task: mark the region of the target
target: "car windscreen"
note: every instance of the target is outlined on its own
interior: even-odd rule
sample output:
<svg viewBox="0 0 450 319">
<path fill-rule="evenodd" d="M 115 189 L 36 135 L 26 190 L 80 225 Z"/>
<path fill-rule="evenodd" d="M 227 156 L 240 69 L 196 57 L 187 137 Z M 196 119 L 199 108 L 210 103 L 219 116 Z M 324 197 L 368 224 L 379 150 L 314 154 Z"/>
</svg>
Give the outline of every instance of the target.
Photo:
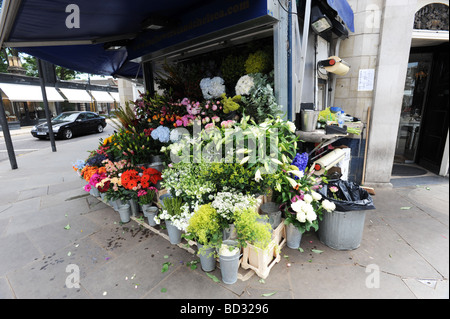
<svg viewBox="0 0 450 319">
<path fill-rule="evenodd" d="M 53 118 L 53 121 L 67 121 L 71 122 L 76 120 L 79 114 L 80 113 L 63 113 Z"/>
</svg>

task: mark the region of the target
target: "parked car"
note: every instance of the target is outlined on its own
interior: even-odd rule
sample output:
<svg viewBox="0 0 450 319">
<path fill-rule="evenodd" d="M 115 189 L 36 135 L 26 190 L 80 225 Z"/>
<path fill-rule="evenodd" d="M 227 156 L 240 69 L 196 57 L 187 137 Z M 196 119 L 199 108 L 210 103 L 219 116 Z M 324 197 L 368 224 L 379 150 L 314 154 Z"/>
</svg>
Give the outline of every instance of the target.
<svg viewBox="0 0 450 319">
<path fill-rule="evenodd" d="M 73 136 L 96 132 L 101 133 L 107 124 L 105 118 L 93 112 L 83 111 L 75 111 L 71 112 L 63 112 L 51 120 L 52 128 L 55 138 L 68 139 L 72 138 Z M 41 139 L 45 139 L 49 137 L 49 132 L 47 122 L 33 127 L 30 133 L 35 137 Z"/>
</svg>

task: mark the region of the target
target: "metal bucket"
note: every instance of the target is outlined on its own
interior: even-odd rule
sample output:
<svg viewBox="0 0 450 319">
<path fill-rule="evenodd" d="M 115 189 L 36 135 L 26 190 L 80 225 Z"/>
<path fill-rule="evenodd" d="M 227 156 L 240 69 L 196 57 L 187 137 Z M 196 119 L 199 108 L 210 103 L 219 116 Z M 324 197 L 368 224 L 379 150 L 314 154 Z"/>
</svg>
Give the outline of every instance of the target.
<svg viewBox="0 0 450 319">
<path fill-rule="evenodd" d="M 321 242 L 331 248 L 338 250 L 353 250 L 359 247 L 361 242 L 364 228 L 365 218 L 365 210 L 358 210 L 356 211 L 346 211 L 348 212 L 335 211 L 331 213 L 324 212 L 322 221 L 319 221 L 318 237 Z"/>
<path fill-rule="evenodd" d="M 319 113 L 319 111 L 311 110 L 301 110 L 301 130 L 304 131 L 308 132 L 313 131 L 316 129 Z"/>
</svg>

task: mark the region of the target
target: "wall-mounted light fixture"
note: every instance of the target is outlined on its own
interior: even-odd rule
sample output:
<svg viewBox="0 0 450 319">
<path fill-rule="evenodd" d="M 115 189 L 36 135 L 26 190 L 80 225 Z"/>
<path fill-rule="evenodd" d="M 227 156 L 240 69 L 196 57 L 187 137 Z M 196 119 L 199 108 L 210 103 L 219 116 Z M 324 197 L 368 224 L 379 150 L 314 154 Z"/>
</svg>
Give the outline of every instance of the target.
<svg viewBox="0 0 450 319">
<path fill-rule="evenodd" d="M 329 30 L 332 28 L 332 23 L 328 17 L 323 13 L 322 12 L 318 6 L 313 6 L 311 10 L 311 26 L 314 32 L 318 34 L 320 34 Z"/>
</svg>

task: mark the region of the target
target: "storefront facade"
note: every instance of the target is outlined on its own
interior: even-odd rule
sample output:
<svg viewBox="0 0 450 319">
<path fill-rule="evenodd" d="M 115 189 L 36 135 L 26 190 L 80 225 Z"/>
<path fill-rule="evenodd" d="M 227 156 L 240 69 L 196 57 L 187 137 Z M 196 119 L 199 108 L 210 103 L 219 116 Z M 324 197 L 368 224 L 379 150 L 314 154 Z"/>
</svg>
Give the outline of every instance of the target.
<svg viewBox="0 0 450 319">
<path fill-rule="evenodd" d="M 370 131 L 368 135 L 365 175 L 365 183 L 374 186 L 391 186 L 391 179 L 394 163 L 416 164 L 442 176 L 448 175 L 448 1 L 438 1 L 447 23 L 441 21 L 442 17 L 433 17 L 430 13 L 432 8 L 427 6 L 431 4 L 436 8 L 436 1 L 405 1 L 385 2 L 369 1 L 348 1 L 355 13 L 355 32 L 350 35 L 348 40 L 342 42 L 340 46 L 340 56 L 351 64 L 351 70 L 347 75 L 337 78 L 334 103 L 342 108 L 348 113 L 361 118 L 366 124 L 370 121 Z M 363 70 L 372 70 L 373 74 L 371 87 L 361 88 L 363 80 L 361 75 Z M 423 21 L 423 17 L 429 17 L 429 26 L 443 25 L 442 30 L 417 30 L 421 15 L 422 27 L 426 25 Z"/>
<path fill-rule="evenodd" d="M 27 76 L 7 74 L 0 74 L 0 87 L 2 99 L 8 124 L 12 129 L 24 126 L 32 126 L 44 121 L 46 117 L 39 79 Z M 88 89 L 86 85 L 67 81 L 59 81 L 54 86 L 47 86 L 46 90 L 49 109 L 51 116 L 56 116 L 62 112 L 71 111 L 92 111 L 107 115 L 118 106 L 118 89 L 113 87 L 108 86 L 90 85 Z M 115 98 L 109 93 L 114 93 Z"/>
</svg>

